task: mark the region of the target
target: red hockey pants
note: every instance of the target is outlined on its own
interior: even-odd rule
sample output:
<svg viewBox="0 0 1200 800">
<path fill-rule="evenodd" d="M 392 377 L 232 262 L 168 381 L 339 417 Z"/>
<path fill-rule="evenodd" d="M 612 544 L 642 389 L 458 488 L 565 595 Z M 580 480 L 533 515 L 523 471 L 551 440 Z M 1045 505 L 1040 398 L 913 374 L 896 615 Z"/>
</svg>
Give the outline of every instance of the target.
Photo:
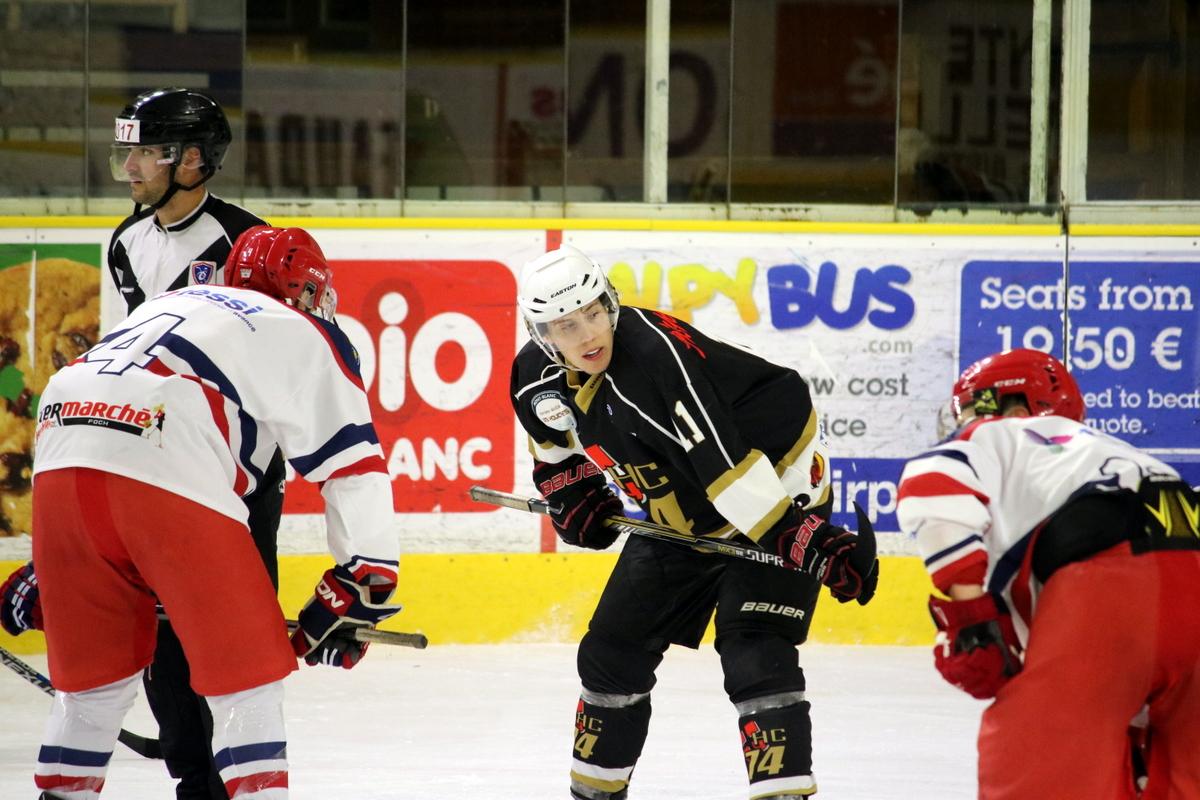
<svg viewBox="0 0 1200 800">
<path fill-rule="evenodd" d="M 978 741 L 980 798 L 986 800 L 1124 800 L 1133 796 L 1127 729 L 1131 718 L 1149 702 L 1151 739 L 1148 786 L 1143 800 L 1195 800 L 1200 797 L 1200 550 L 1159 551 L 1132 556 L 1128 542 L 1055 572 L 1038 599 L 1023 671 L 1003 687 L 983 717 Z"/>
</svg>

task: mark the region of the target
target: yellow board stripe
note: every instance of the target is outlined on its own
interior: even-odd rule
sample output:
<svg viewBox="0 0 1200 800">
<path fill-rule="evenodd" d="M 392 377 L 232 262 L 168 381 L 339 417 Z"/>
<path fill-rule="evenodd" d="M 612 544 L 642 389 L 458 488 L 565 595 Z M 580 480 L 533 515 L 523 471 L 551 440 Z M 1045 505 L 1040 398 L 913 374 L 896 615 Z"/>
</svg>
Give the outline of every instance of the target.
<svg viewBox="0 0 1200 800">
<path fill-rule="evenodd" d="M 1118 224 L 1080 223 L 1069 226 L 1071 235 L 1090 237 L 1200 237 L 1200 225 L 1174 224 Z"/>
<path fill-rule="evenodd" d="M 586 631 L 588 621 L 616 559 L 616 553 L 526 554 L 403 554 L 396 601 L 405 609 L 387 622 L 384 629 L 425 633 L 433 645 L 459 643 L 577 642 Z M 926 607 L 931 585 L 919 557 L 881 557 L 881 580 L 877 595 L 869 605 L 839 604 L 824 591 L 810 631 L 810 641 L 835 644 L 932 644 L 934 632 Z M 280 602 L 289 616 L 294 616 L 312 594 L 313 587 L 331 562 L 330 556 L 280 556 Z M 0 630 L 0 646 L 18 653 L 45 652 L 44 636 L 36 632 L 13 638 Z M 0 561 L 0 576 L 7 576 L 24 561 Z M 705 641 L 713 641 L 710 627 Z"/>
</svg>

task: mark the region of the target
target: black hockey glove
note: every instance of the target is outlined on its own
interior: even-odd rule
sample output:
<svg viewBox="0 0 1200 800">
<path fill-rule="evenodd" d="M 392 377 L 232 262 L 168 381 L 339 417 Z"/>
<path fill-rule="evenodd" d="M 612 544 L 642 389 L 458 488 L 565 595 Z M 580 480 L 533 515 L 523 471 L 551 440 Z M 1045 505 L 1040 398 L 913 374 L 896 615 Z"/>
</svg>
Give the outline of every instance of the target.
<svg viewBox="0 0 1200 800">
<path fill-rule="evenodd" d="M 876 592 L 879 569 L 874 531 L 864 511 L 855 503 L 859 526 L 858 534 L 832 524 L 818 514 L 806 513 L 793 504 L 785 514 L 759 541 L 760 546 L 779 555 L 829 588 L 836 599 L 843 603 L 853 599 L 861 605 L 867 604 Z"/>
<path fill-rule="evenodd" d="M 551 520 L 560 539 L 567 544 L 591 549 L 602 550 L 610 546 L 619 534 L 604 525 L 605 519 L 623 512 L 623 504 L 608 486 L 604 474 L 592 462 L 581 455 L 574 455 L 556 464 L 536 462 L 533 471 L 534 482 L 551 507 Z"/>
<path fill-rule="evenodd" d="M 39 630 L 43 628 L 39 589 L 32 560 L 13 571 L 0 587 L 0 626 L 12 636 L 16 636 L 28 630 Z"/>
</svg>

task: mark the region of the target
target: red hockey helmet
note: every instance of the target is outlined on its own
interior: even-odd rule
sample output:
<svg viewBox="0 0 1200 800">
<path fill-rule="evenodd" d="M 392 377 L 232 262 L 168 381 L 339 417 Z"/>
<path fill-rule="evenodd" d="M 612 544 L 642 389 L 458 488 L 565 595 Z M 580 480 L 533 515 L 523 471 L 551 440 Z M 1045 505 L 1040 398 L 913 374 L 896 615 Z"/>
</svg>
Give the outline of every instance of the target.
<svg viewBox="0 0 1200 800">
<path fill-rule="evenodd" d="M 318 313 L 331 319 L 336 307 L 336 294 L 332 286 L 333 274 L 318 244 L 308 232 L 300 228 L 278 228 L 264 225 L 249 228 L 240 235 L 234 244 L 225 266 L 225 283 L 230 286 L 257 290 L 310 313 Z"/>
<path fill-rule="evenodd" d="M 966 368 L 954 384 L 952 402 L 954 414 L 959 417 L 965 409 L 972 409 L 977 416 L 993 416 L 1001 413 L 1004 399 L 1011 396 L 1022 397 L 1032 416 L 1056 415 L 1083 422 L 1085 406 L 1077 384 L 1061 361 L 1048 354 L 1030 349 L 1016 349 L 984 357 Z"/>
</svg>

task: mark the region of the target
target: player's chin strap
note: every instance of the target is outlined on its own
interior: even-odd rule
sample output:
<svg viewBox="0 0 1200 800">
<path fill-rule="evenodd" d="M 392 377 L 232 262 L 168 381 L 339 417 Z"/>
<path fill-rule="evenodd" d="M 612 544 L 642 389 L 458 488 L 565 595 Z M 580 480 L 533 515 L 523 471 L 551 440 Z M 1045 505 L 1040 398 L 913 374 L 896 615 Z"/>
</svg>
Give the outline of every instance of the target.
<svg viewBox="0 0 1200 800">
<path fill-rule="evenodd" d="M 178 164 L 171 164 L 170 168 L 168 188 L 160 199 L 146 208 L 145 214 L 142 213 L 143 204 L 135 202 L 133 216 L 138 217 L 146 216 L 157 211 L 166 205 L 179 190 L 190 191 L 201 186 L 215 174 L 216 170 L 206 164 L 202 169 L 202 175 L 200 179 L 191 185 L 185 186 L 179 183 L 174 179 Z"/>
</svg>

